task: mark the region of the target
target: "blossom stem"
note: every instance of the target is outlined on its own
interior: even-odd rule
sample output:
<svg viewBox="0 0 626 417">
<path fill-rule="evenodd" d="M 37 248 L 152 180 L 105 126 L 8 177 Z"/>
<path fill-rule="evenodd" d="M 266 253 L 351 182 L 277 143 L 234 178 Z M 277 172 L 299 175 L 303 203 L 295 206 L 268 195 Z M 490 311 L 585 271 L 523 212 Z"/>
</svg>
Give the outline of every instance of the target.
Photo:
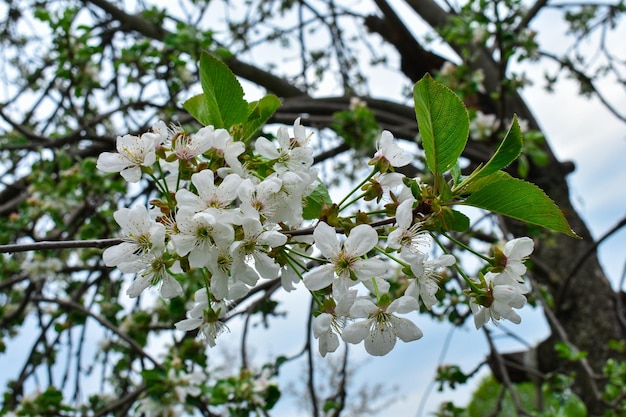
<svg viewBox="0 0 626 417">
<path fill-rule="evenodd" d="M 482 291 L 469 276 L 465 272 L 458 262 L 455 262 L 454 266 L 458 273 L 472 290 L 477 291 Z M 431 236 L 444 253 L 449 254 L 451 253 L 440 241 L 434 233 L 430 233 Z"/>
<path fill-rule="evenodd" d="M 375 291 L 375 294 L 377 299 L 377 303 L 380 303 L 381 296 L 379 288 L 375 278 L 371 278 L 373 287 Z"/>
<path fill-rule="evenodd" d="M 172 208 L 176 205 L 172 202 L 170 193 L 169 193 L 166 181 L 162 181 L 165 185 L 165 188 L 152 173 L 149 173 L 150 178 L 151 177 L 159 191 L 166 199 L 169 207 Z M 159 166 L 159 170 L 161 170 L 160 164 Z M 161 174 L 162 176 L 162 171 Z"/>
<path fill-rule="evenodd" d="M 348 198 L 356 192 L 370 179 L 375 175 L 378 171 L 377 167 L 371 171 L 369 175 L 363 179 L 360 183 L 351 190 L 339 203 L 340 211 L 354 202 L 356 200 L 353 200 L 348 204 L 345 207 L 344 204 Z"/>
<path fill-rule="evenodd" d="M 297 255 L 310 260 L 319 262 L 323 263 L 327 263 L 329 261 L 328 260 L 320 258 L 314 257 L 305 253 L 298 251 L 292 248 L 287 248 L 286 246 L 285 250 L 286 254 L 289 252 L 297 254 Z M 303 269 L 309 269 L 305 267 L 304 267 Z"/>
<path fill-rule="evenodd" d="M 410 267 L 410 264 L 394 256 L 390 253 L 387 252 L 383 249 L 378 246 L 375 246 L 374 249 L 378 251 L 378 252 L 392 260 L 397 263 L 403 267 Z"/>
<path fill-rule="evenodd" d="M 288 262 L 290 266 L 296 274 L 297 274 L 301 281 L 303 281 L 303 276 L 301 272 L 298 268 L 295 267 L 295 265 L 301 266 L 299 262 L 296 261 L 293 257 L 286 253 L 287 262 Z M 312 291 L 309 290 L 309 292 L 312 296 L 313 298 L 320 307 L 324 304 L 317 294 Z"/>
<path fill-rule="evenodd" d="M 355 203 L 362 198 L 367 195 L 367 193 L 363 193 L 346 203 L 342 206 L 340 206 L 339 211 L 340 212 L 344 210 L 346 208 Z"/>
<path fill-rule="evenodd" d="M 443 232 L 442 231 L 442 235 L 446 237 L 446 238 L 454 243 L 459 246 L 487 262 L 491 264 L 492 264 L 493 260 L 490 258 L 478 252 L 464 243 L 453 237 L 447 233 Z"/>
</svg>

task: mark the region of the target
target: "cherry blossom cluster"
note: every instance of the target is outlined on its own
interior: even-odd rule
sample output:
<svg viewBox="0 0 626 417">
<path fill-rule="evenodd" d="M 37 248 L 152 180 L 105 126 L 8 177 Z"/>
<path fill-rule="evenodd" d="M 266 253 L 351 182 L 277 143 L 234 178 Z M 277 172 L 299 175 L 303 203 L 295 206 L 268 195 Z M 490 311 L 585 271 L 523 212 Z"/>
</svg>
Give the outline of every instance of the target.
<svg viewBox="0 0 626 417">
<path fill-rule="evenodd" d="M 129 182 L 151 179 L 159 191 L 159 196 L 151 201 L 152 209 L 141 206 L 119 209 L 113 214 L 125 237 L 124 241 L 103 251 L 105 265 L 136 275 L 126 294 L 137 298 L 147 287 L 158 286 L 164 299 L 183 295 L 186 271 L 201 270 L 207 285 L 197 289 L 186 319 L 176 322 L 176 328 L 187 331 L 197 329 L 211 347 L 215 345 L 232 302 L 242 299 L 260 280 L 280 278 L 284 290 L 291 291 L 302 282 L 318 303 L 312 328 L 322 356 L 339 348 L 341 338 L 348 343 L 362 343 L 371 355 L 386 355 L 399 339 L 406 342 L 422 338 L 422 331 L 406 314 L 432 308 L 441 301 L 441 276 L 458 273 L 467 287 L 468 303 L 478 327 L 504 318 L 519 324 L 520 318 L 513 310 L 525 305 L 524 262 L 534 248 L 530 238 L 512 240 L 487 260 L 489 272 L 472 279 L 462 272 L 455 257 L 434 237 L 432 218 L 438 214 L 431 188 L 416 178 L 408 178 L 394 170 L 409 164 L 413 157 L 398 144 L 391 133 L 383 130 L 378 140 L 370 174 L 337 205 L 332 202 L 318 176 L 308 133 L 297 119 L 292 130 L 282 126 L 272 140 L 261 136 L 252 144 L 237 141 L 229 131 L 206 126 L 192 134 L 160 121 L 147 133 L 117 137 L 117 153 L 102 153 L 96 166 L 103 172 L 118 172 Z M 431 259 L 433 241 L 439 245 L 441 256 Z M 311 205 L 320 205 L 313 219 L 307 211 Z M 405 284 L 399 289 L 391 288 L 400 276 Z M 345 215 L 347 208 L 354 209 L 352 214 Z"/>
</svg>

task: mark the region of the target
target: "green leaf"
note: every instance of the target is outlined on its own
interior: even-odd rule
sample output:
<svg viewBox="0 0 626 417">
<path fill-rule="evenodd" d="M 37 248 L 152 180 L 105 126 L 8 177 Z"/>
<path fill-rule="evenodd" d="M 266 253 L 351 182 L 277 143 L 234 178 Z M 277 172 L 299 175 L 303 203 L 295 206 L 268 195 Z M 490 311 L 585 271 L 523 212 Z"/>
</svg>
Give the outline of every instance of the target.
<svg viewBox="0 0 626 417">
<path fill-rule="evenodd" d="M 318 184 L 314 190 L 306 197 L 303 212 L 303 218 L 307 220 L 318 219 L 320 218 L 323 206 L 332 204 L 332 200 L 325 185 L 321 182 L 318 182 Z"/>
<path fill-rule="evenodd" d="M 464 232 L 469 229 L 470 225 L 470 219 L 464 214 L 456 210 L 445 208 L 443 214 L 443 220 L 446 232 L 447 231 L 451 230 L 459 232 Z"/>
<path fill-rule="evenodd" d="M 465 200 L 464 204 L 484 209 L 522 221 L 575 237 L 578 237 L 569 225 L 562 212 L 550 198 L 540 188 L 533 184 L 513 177 L 503 171 L 499 171 L 472 183 L 470 189 L 471 195 Z"/>
<path fill-rule="evenodd" d="M 206 100 L 204 94 L 199 94 L 187 100 L 183 103 L 183 106 L 188 113 L 204 126 L 207 126 L 211 124 L 211 119 L 209 115 L 210 111 Z"/>
<path fill-rule="evenodd" d="M 252 138 L 252 137 L 258 130 L 264 126 L 267 121 L 276 111 L 281 105 L 280 99 L 276 96 L 271 94 L 263 97 L 261 100 L 249 103 L 248 106 L 249 111 L 248 118 L 243 127 L 240 139 L 245 142 Z"/>
<path fill-rule="evenodd" d="M 441 174 L 451 169 L 457 161 L 465 147 L 469 133 L 469 117 L 463 102 L 450 89 L 439 83 L 428 74 L 414 85 L 414 97 L 416 116 L 428 167 L 434 174 Z"/>
<path fill-rule="evenodd" d="M 484 177 L 502 169 L 506 167 L 520 155 L 522 148 L 523 142 L 521 130 L 516 115 L 515 115 L 511 126 L 492 158 L 482 167 L 476 175 L 475 178 Z"/>
<path fill-rule="evenodd" d="M 223 128 L 230 129 L 233 125 L 244 123 L 248 117 L 248 103 L 243 99 L 244 94 L 243 89 L 235 76 L 225 63 L 205 52 L 202 55 L 200 61 L 200 80 L 208 113 L 209 124 L 217 128 Z"/>
</svg>

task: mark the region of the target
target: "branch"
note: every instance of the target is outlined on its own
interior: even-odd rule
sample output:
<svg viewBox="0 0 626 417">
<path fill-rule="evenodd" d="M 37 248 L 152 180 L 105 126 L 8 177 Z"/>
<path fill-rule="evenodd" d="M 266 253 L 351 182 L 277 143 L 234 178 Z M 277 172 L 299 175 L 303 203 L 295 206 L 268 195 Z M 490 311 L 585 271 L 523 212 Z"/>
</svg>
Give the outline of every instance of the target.
<svg viewBox="0 0 626 417">
<path fill-rule="evenodd" d="M 18 244 L 0 245 L 0 253 L 11 253 L 38 250 L 49 250 L 74 248 L 106 248 L 123 242 L 123 238 L 111 238 L 107 239 L 81 240 L 57 241 L 45 241 L 26 244 Z"/>
<path fill-rule="evenodd" d="M 536 17 L 543 7 L 547 5 L 548 0 L 537 0 L 529 10 L 520 22 L 516 28 L 514 32 L 518 34 L 528 27 L 531 21 Z"/>
<path fill-rule="evenodd" d="M 591 258 L 591 254 L 595 252 L 598 246 L 604 242 L 608 238 L 625 226 L 626 226 L 626 216 L 619 221 L 619 222 L 596 241 L 587 247 L 587 250 L 580 255 L 577 262 L 575 263 L 570 272 L 565 278 L 563 283 L 555 300 L 555 305 L 560 305 L 561 301 L 564 300 L 569 288 L 570 283 L 577 272 L 582 265 Z"/>
<path fill-rule="evenodd" d="M 483 326 L 483 330 L 489 344 L 492 356 L 495 358 L 499 371 L 502 377 L 503 384 L 509 392 L 514 404 L 518 415 L 529 415 L 523 411 L 518 394 L 510 379 L 508 371 L 506 367 L 505 362 L 501 354 L 496 348 L 494 344 L 489 330 L 484 327 Z"/>
<path fill-rule="evenodd" d="M 235 74 L 266 88 L 270 91 L 280 96 L 287 97 L 306 95 L 306 93 L 294 86 L 285 79 L 276 76 L 269 72 L 245 63 L 235 58 L 232 58 L 225 61 Z M 83 0 L 83 3 L 91 3 L 109 14 L 121 24 L 121 30 L 128 32 L 135 31 L 140 33 L 149 38 L 160 41 L 163 41 L 170 32 L 161 27 L 138 15 L 132 15 L 127 13 L 106 0 Z"/>
<path fill-rule="evenodd" d="M 533 293 L 537 298 L 544 311 L 544 313 L 549 323 L 552 330 L 556 332 L 559 338 L 574 352 L 578 353 L 580 350 L 570 341 L 566 331 L 565 330 L 550 307 L 540 291 L 535 290 Z M 595 380 L 597 377 L 586 358 L 582 357 L 579 362 L 587 377 L 586 380 L 592 392 L 596 399 L 601 398 Z"/>
<path fill-rule="evenodd" d="M 55 299 L 37 296 L 39 297 L 33 297 L 33 301 L 45 302 L 57 304 L 62 307 L 76 310 L 87 316 L 91 317 L 103 326 L 110 330 L 123 340 L 127 342 L 135 351 L 152 362 L 155 367 L 163 371 L 162 365 L 151 355 L 147 352 L 133 339 L 114 325 L 104 318 L 87 309 L 82 305 L 74 301 L 70 300 Z"/>
<path fill-rule="evenodd" d="M 592 92 L 609 111 L 622 122 L 626 122 L 626 115 L 620 114 L 618 110 L 600 93 L 590 77 L 575 67 L 573 63 L 568 59 L 563 61 L 553 54 L 543 51 L 539 51 L 539 54 L 544 57 L 551 59 L 571 72 L 579 83 L 584 85 L 592 91 Z"/>
</svg>

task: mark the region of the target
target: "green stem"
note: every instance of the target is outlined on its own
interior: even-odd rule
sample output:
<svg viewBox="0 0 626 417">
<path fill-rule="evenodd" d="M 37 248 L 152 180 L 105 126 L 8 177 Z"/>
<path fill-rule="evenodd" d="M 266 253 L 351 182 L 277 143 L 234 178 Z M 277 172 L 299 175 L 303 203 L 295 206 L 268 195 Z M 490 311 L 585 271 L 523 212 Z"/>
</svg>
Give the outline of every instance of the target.
<svg viewBox="0 0 626 417">
<path fill-rule="evenodd" d="M 362 186 L 378 172 L 378 168 L 374 168 L 366 178 L 364 179 L 356 186 L 340 201 L 339 205 L 340 209 L 341 207 L 349 197 L 359 190 Z"/>
<path fill-rule="evenodd" d="M 485 261 L 491 264 L 492 264 L 493 260 L 494 259 L 490 258 L 483 254 L 476 251 L 475 250 L 464 243 L 456 239 L 448 234 L 444 232 L 442 234 L 449 240 L 466 250 L 480 258 Z"/>
<path fill-rule="evenodd" d="M 342 207 L 340 205 L 339 212 L 343 211 L 343 210 L 356 202 L 366 195 L 366 193 L 362 193 L 353 199 L 348 202 Z"/>
<path fill-rule="evenodd" d="M 378 246 L 375 246 L 374 249 L 383 255 L 387 257 L 397 263 L 403 267 L 410 267 L 410 264 L 394 256 L 390 253 L 387 252 L 383 249 Z"/>
<path fill-rule="evenodd" d="M 290 267 L 291 267 L 296 274 L 297 274 L 301 281 L 303 281 L 303 275 L 299 269 L 294 266 L 294 264 L 300 266 L 299 262 L 298 262 L 292 257 L 287 254 L 285 254 Z M 320 308 L 323 304 L 323 303 L 319 296 L 312 291 L 309 290 L 309 292 L 316 302 Z"/>
<path fill-rule="evenodd" d="M 467 284 L 470 288 L 476 292 L 480 292 L 483 290 L 478 287 L 475 283 L 465 272 L 458 262 L 455 262 L 454 266 L 459 274 Z M 431 235 L 437 244 L 442 250 L 446 254 L 451 254 L 447 249 L 435 235 L 431 233 Z"/>
<path fill-rule="evenodd" d="M 285 251 L 288 252 L 293 253 L 297 255 L 310 260 L 319 262 L 324 263 L 330 262 L 326 259 L 319 258 L 311 256 L 296 250 L 292 248 L 285 248 Z M 306 269 L 308 268 L 304 268 L 302 269 Z"/>
<path fill-rule="evenodd" d="M 380 291 L 377 284 L 375 277 L 371 278 L 374 290 L 375 290 L 375 294 L 377 299 L 377 303 L 380 303 L 381 295 L 380 296 Z"/>
</svg>

